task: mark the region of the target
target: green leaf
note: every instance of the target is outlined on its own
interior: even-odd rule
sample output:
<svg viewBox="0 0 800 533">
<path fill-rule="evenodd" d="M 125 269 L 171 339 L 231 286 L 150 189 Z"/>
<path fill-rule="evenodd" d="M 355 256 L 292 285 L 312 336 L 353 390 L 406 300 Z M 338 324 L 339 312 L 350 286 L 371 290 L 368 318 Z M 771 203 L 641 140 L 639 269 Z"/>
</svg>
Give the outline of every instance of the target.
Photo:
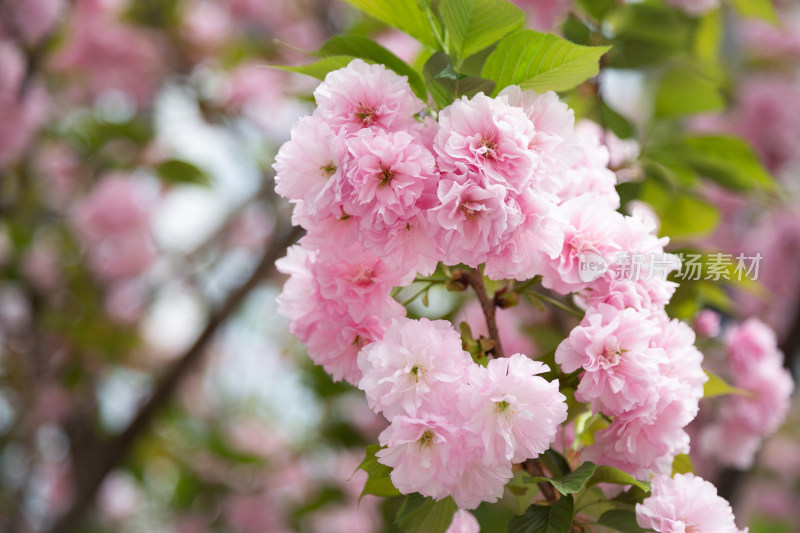
<svg viewBox="0 0 800 533">
<path fill-rule="evenodd" d="M 482 72 L 482 77 L 496 81 L 494 95 L 509 85 L 519 84 L 523 89 L 533 89 L 539 91 L 562 91 L 570 89 L 598 74 L 600 57 L 611 48 L 603 46 L 593 47 L 578 45 L 551 34 L 545 34 L 530 30 L 521 30 L 505 37 L 488 58 Z"/>
<path fill-rule="evenodd" d="M 578 0 L 578 3 L 583 10 L 599 21 L 603 19 L 610 10 L 614 7 L 615 1 L 613 0 Z"/>
<path fill-rule="evenodd" d="M 760 18 L 772 23 L 778 23 L 779 20 L 771 0 L 730 0 L 730 2 L 740 15 L 750 18 Z"/>
<path fill-rule="evenodd" d="M 651 205 L 660 218 L 660 235 L 666 235 L 676 239 L 682 239 L 707 235 L 717 226 L 719 219 L 719 212 L 715 206 L 698 198 L 690 193 L 679 190 L 670 190 L 652 179 L 643 183 L 640 192 L 640 199 Z"/>
<path fill-rule="evenodd" d="M 709 63 L 713 64 L 718 60 L 720 47 L 723 35 L 723 20 L 721 11 L 717 9 L 704 15 L 698 22 L 697 28 L 694 37 L 693 48 L 698 58 Z"/>
<path fill-rule="evenodd" d="M 754 150 L 746 141 L 733 137 L 708 135 L 692 137 L 685 140 L 685 146 L 689 149 L 684 152 L 686 163 L 700 173 L 724 186 L 736 190 L 750 190 L 757 189 L 774 190 L 775 183 L 771 175 L 763 166 Z"/>
<path fill-rule="evenodd" d="M 605 101 L 601 101 L 600 108 L 600 113 L 603 126 L 611 130 L 618 138 L 623 139 L 631 138 L 635 136 L 635 130 L 633 125 L 624 117 L 611 108 Z"/>
<path fill-rule="evenodd" d="M 694 473 L 694 468 L 693 463 L 689 455 L 685 454 L 679 454 L 673 459 L 672 471 L 672 475 L 679 474 Z"/>
<path fill-rule="evenodd" d="M 171 183 L 182 183 L 202 185 L 207 186 L 210 182 L 210 177 L 200 169 L 191 163 L 182 160 L 172 159 L 161 163 L 156 166 L 156 170 L 163 181 Z"/>
<path fill-rule="evenodd" d="M 643 490 L 649 492 L 650 488 L 648 483 L 638 481 L 629 474 L 617 468 L 605 465 L 599 465 L 592 476 L 587 483 L 587 486 L 592 486 L 599 483 L 609 483 L 619 485 L 632 485 L 638 487 Z"/>
<path fill-rule="evenodd" d="M 627 509 L 612 509 L 602 514 L 598 520 L 598 523 L 621 533 L 641 533 L 647 531 L 638 525 L 636 518 L 635 511 Z"/>
<path fill-rule="evenodd" d="M 402 76 L 407 76 L 410 85 L 418 97 L 425 101 L 427 95 L 421 75 L 409 65 L 387 49 L 369 38 L 357 35 L 343 35 L 331 38 L 314 54 L 320 57 L 337 56 L 348 56 L 360 58 L 371 63 L 382 64 Z"/>
<path fill-rule="evenodd" d="M 324 80 L 326 75 L 330 72 L 347 66 L 356 57 L 348 55 L 338 55 L 325 57 L 315 62 L 298 66 L 276 65 L 271 65 L 272 68 L 303 74 L 322 80 Z"/>
<path fill-rule="evenodd" d="M 441 0 L 438 10 L 452 46 L 450 52 L 460 59 L 468 57 L 488 47 L 509 33 L 522 27 L 525 19 L 524 12 L 506 0 Z"/>
<path fill-rule="evenodd" d="M 560 478 L 567 475 L 571 470 L 567 461 L 562 455 L 551 448 L 547 450 L 542 454 L 538 458 L 553 475 Z"/>
<path fill-rule="evenodd" d="M 564 476 L 556 478 L 536 477 L 529 477 L 522 480 L 528 483 L 550 482 L 562 495 L 573 494 L 581 491 L 590 477 L 595 473 L 596 466 L 593 462 L 585 462 L 576 469 Z"/>
<path fill-rule="evenodd" d="M 450 497 L 437 501 L 422 496 L 416 492 L 407 496 L 397 513 L 395 524 L 406 533 L 444 533 L 452 521 L 453 516 L 458 507 Z"/>
<path fill-rule="evenodd" d="M 719 85 L 714 80 L 700 72 L 695 68 L 683 66 L 677 66 L 668 70 L 662 79 L 655 100 L 655 114 L 657 118 L 671 118 L 689 114 L 721 109 L 726 106 L 726 102 L 721 93 Z"/>
<path fill-rule="evenodd" d="M 608 66 L 619 68 L 636 68 L 646 65 L 659 63 L 681 51 L 687 51 L 691 48 L 694 20 L 679 11 L 664 5 L 637 3 L 622 6 L 608 13 L 605 19 L 604 31 L 612 36 L 613 49 L 608 58 Z"/>
<path fill-rule="evenodd" d="M 704 391 L 703 398 L 708 398 L 725 395 L 736 394 L 746 396 L 752 396 L 751 392 L 737 388 L 729 384 L 722 378 L 716 374 L 708 370 L 704 369 L 705 374 L 709 377 L 708 381 L 704 385 Z"/>
<path fill-rule="evenodd" d="M 390 476 L 392 469 L 385 465 L 379 463 L 375 455 L 382 447 L 378 444 L 367 445 L 365 458 L 357 469 L 363 470 L 368 474 L 368 478 L 362 491 L 361 497 L 367 494 L 388 497 L 397 496 L 401 494 L 392 484 Z"/>
<path fill-rule="evenodd" d="M 574 514 L 574 504 L 572 496 L 563 496 L 550 506 L 546 506 L 534 504 L 527 508 L 525 513 L 511 518 L 508 524 L 508 533 L 570 533 Z"/>
<path fill-rule="evenodd" d="M 441 109 L 449 105 L 456 99 L 464 95 L 471 97 L 480 92 L 490 94 L 494 86 L 492 81 L 480 77 L 459 75 L 453 71 L 447 55 L 439 52 L 430 57 L 423 70 L 426 83 L 435 103 Z"/>
<path fill-rule="evenodd" d="M 427 7 L 422 3 L 426 0 L 344 0 L 347 2 L 377 19 L 414 37 L 427 46 L 435 49 L 439 47 L 434 28 L 435 23 Z"/>
</svg>

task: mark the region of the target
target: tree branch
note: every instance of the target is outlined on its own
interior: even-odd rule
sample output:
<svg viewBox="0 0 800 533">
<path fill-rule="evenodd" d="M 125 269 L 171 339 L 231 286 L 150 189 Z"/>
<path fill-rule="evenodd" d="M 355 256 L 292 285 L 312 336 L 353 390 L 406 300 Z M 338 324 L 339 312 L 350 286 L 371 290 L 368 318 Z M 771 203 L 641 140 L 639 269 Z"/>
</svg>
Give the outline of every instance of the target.
<svg viewBox="0 0 800 533">
<path fill-rule="evenodd" d="M 476 269 L 471 269 L 465 276 L 465 281 L 474 289 L 484 313 L 490 338 L 494 342 L 494 346 L 491 351 L 495 357 L 500 358 L 505 357 L 496 321 L 496 315 L 495 302 L 488 297 L 483 280 L 482 274 Z"/>
<path fill-rule="evenodd" d="M 527 459 L 523 464 L 523 468 L 534 477 L 546 477 L 544 472 L 538 459 Z M 551 502 L 557 501 L 558 497 L 553 486 L 547 482 L 538 482 L 537 484 L 544 497 Z"/>
<path fill-rule="evenodd" d="M 96 466 L 87 476 L 70 508 L 55 524 L 48 532 L 52 533 L 67 533 L 75 530 L 78 523 L 93 501 L 102 482 L 109 473 L 122 462 L 138 437 L 148 429 L 158 411 L 166 404 L 191 369 L 198 363 L 217 330 L 234 312 L 248 295 L 272 269 L 275 261 L 298 239 L 303 231 L 297 227 L 291 227 L 278 234 L 264 254 L 247 281 L 229 295 L 227 299 L 211 316 L 205 328 L 192 345 L 176 363 L 166 371 L 154 393 L 142 407 L 125 431 L 102 447 L 97 456 Z"/>
</svg>

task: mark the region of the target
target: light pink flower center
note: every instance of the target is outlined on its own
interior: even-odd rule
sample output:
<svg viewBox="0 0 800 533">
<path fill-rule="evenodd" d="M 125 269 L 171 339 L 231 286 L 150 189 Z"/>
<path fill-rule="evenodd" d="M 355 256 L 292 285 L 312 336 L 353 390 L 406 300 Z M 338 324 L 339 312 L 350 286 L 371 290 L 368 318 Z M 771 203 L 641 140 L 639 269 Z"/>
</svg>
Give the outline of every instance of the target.
<svg viewBox="0 0 800 533">
<path fill-rule="evenodd" d="M 364 126 L 371 126 L 374 122 L 375 118 L 376 108 L 368 106 L 360 102 L 354 114 L 361 121 Z"/>
<path fill-rule="evenodd" d="M 432 430 L 426 429 L 418 441 L 421 450 L 422 447 L 429 447 L 432 445 L 434 437 L 435 436 Z"/>
<path fill-rule="evenodd" d="M 369 265 L 356 265 L 355 270 L 349 281 L 361 286 L 368 285 L 373 283 L 374 271 L 373 267 Z"/>
<path fill-rule="evenodd" d="M 492 139 L 488 138 L 482 138 L 478 148 L 478 154 L 482 156 L 485 159 L 493 160 L 497 157 L 496 144 Z"/>
<path fill-rule="evenodd" d="M 468 220 L 474 220 L 478 214 L 481 210 L 477 208 L 475 203 L 469 202 L 471 203 L 465 203 L 461 204 L 460 208 L 463 213 Z"/>
<path fill-rule="evenodd" d="M 377 174 L 380 181 L 380 186 L 385 185 L 390 182 L 394 175 L 393 171 L 389 168 L 385 168 L 381 165 L 381 172 Z"/>
<path fill-rule="evenodd" d="M 416 363 L 409 372 L 409 380 L 419 384 L 420 379 L 424 376 L 424 369 Z"/>
<path fill-rule="evenodd" d="M 325 178 L 329 178 L 336 172 L 337 168 L 333 161 L 332 161 L 325 165 L 319 168 Z"/>
<path fill-rule="evenodd" d="M 593 235 L 588 235 L 580 233 L 576 233 L 569 241 L 569 245 L 575 252 L 580 253 L 589 250 L 593 251 L 597 250 L 596 241 Z"/>
</svg>

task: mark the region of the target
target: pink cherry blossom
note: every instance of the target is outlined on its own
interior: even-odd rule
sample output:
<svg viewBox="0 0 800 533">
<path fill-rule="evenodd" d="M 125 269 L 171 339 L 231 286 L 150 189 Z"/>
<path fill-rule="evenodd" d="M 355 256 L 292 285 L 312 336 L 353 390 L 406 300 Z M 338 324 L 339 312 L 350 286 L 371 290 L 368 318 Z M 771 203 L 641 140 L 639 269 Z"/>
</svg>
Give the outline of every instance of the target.
<svg viewBox="0 0 800 533">
<path fill-rule="evenodd" d="M 53 68 L 58 71 L 77 76 L 83 81 L 91 98 L 109 90 L 120 91 L 129 95 L 139 106 L 146 106 L 152 102 L 163 71 L 163 54 L 158 45 L 158 37 L 143 28 L 125 24 L 118 20 L 118 15 L 94 0 L 79 0 L 71 14 L 70 31 L 63 46 L 53 59 Z"/>
<path fill-rule="evenodd" d="M 620 206 L 619 196 L 616 191 L 617 176 L 609 169 L 611 155 L 606 144 L 606 133 L 596 124 L 586 119 L 581 119 L 575 127 L 575 136 L 577 141 L 583 149 L 582 157 L 568 168 L 557 192 L 558 197 L 565 201 L 586 194 L 591 195 L 594 200 L 604 202 L 610 209 L 615 210 Z"/>
<path fill-rule="evenodd" d="M 76 229 L 89 248 L 90 263 L 97 274 L 105 279 L 110 280 L 142 274 L 156 260 L 156 253 L 150 232 L 150 222 L 151 210 L 157 199 L 149 184 L 121 174 L 112 174 L 102 178 L 89 195 L 75 205 L 73 218 Z"/>
<path fill-rule="evenodd" d="M 589 313 L 583 320 L 557 348 L 555 357 L 564 372 L 570 373 L 582 368 L 584 372 L 576 392 L 576 398 L 580 401 L 590 402 L 594 410 L 615 416 L 643 405 L 651 399 L 659 374 L 659 365 L 666 361 L 667 356 L 663 349 L 651 346 L 651 339 L 659 333 L 657 325 L 648 319 L 648 315 L 633 309 L 620 310 L 602 303 Z"/>
<path fill-rule="evenodd" d="M 401 413 L 416 417 L 420 412 L 446 414 L 452 410 L 458 385 L 465 379 L 468 368 L 473 364 L 469 355 L 462 349 L 460 336 L 446 320 L 431 321 L 425 318 L 418 320 L 401 318 L 393 320 L 384 333 L 383 339 L 367 346 L 358 354 L 358 363 L 363 375 L 358 387 L 365 391 L 369 405 L 377 412 L 381 411 L 389 420 Z"/>
<path fill-rule="evenodd" d="M 54 27 L 67 3 L 65 0 L 14 0 L 3 5 L 3 19 L 0 23 L 0 38 L 4 37 L 9 38 L 20 37 L 29 45 L 36 44 Z"/>
<path fill-rule="evenodd" d="M 639 526 L 652 529 L 661 533 L 695 532 L 700 533 L 741 533 L 734 521 L 734 517 L 730 504 L 718 495 L 715 486 L 694 474 L 677 474 L 672 478 L 662 475 L 656 476 L 651 483 L 652 494 L 641 503 L 636 505 L 636 515 Z"/>
<path fill-rule="evenodd" d="M 509 105 L 506 97 L 491 98 L 480 93 L 470 99 L 463 97 L 439 112 L 439 129 L 434 146 L 440 171 L 454 175 L 461 183 L 470 182 L 481 185 L 498 184 L 519 194 L 532 179 L 536 160 L 535 153 L 529 149 L 535 133 L 533 124 L 521 108 Z"/>
<path fill-rule="evenodd" d="M 458 480 L 464 471 L 466 458 L 462 450 L 463 431 L 440 416 L 432 415 L 416 418 L 403 415 L 394 416 L 391 425 L 379 435 L 379 443 L 385 447 L 376 453 L 379 462 L 393 468 L 391 475 L 393 485 L 403 493 L 417 492 L 435 499 L 440 499 L 450 495 L 449 486 Z"/>
<path fill-rule="evenodd" d="M 407 130 L 417 123 L 414 116 L 424 108 L 424 103 L 414 95 L 405 76 L 402 77 L 380 65 L 370 65 L 359 59 L 354 59 L 347 67 L 329 73 L 314 93 L 318 107 L 315 114 L 325 121 L 336 131 L 343 129 L 349 132 L 354 132 L 362 128 L 379 128 L 389 131 Z"/>
<path fill-rule="evenodd" d="M 450 487 L 451 495 L 458 506 L 464 509 L 474 509 L 484 502 L 494 503 L 503 496 L 505 486 L 513 476 L 510 461 L 497 461 L 487 460 L 483 455 L 484 450 L 478 437 L 471 433 L 465 436 L 466 455 L 468 459 L 466 468 L 462 476 Z"/>
<path fill-rule="evenodd" d="M 438 177 L 433 156 L 414 136 L 404 131 L 389 133 L 365 129 L 347 138 L 348 158 L 345 164 L 343 179 L 337 181 L 337 198 L 341 200 L 345 213 L 358 218 L 363 237 L 369 241 L 382 241 L 386 232 L 394 230 L 419 213 L 421 201 L 433 195 Z"/>
<path fill-rule="evenodd" d="M 716 337 L 720 331 L 720 315 L 714 311 L 708 309 L 704 309 L 698 313 L 694 320 L 694 328 L 698 335 L 702 337 Z"/>
<path fill-rule="evenodd" d="M 389 295 L 392 287 L 410 282 L 402 273 L 388 268 L 377 258 L 357 246 L 348 248 L 350 262 L 346 262 L 337 257 L 296 245 L 288 249 L 287 256 L 277 261 L 276 266 L 280 272 L 291 275 L 278 299 L 280 313 L 290 319 L 289 330 L 308 346 L 309 356 L 337 380 L 344 379 L 355 385 L 362 377 L 357 361 L 357 352 L 366 345 L 381 338 L 390 319 L 404 315 L 405 309 Z"/>
<path fill-rule="evenodd" d="M 445 533 L 479 533 L 480 529 L 479 523 L 473 514 L 463 509 L 459 509 L 454 515 L 451 523 Z"/>
<path fill-rule="evenodd" d="M 558 390 L 558 381 L 549 382 L 537 375 L 550 370 L 545 364 L 530 359 L 521 353 L 510 357 L 490 360 L 486 368 L 476 365 L 470 366 L 468 380 L 461 393 L 462 399 L 457 405 L 466 422 L 464 427 L 481 437 L 488 457 L 493 457 L 499 463 L 503 461 L 521 462 L 527 459 L 536 457 L 547 449 L 555 438 L 556 430 L 567 417 L 566 398 Z"/>
<path fill-rule="evenodd" d="M 589 279 L 582 279 L 581 270 L 581 261 L 587 254 L 604 258 L 615 257 L 623 248 L 616 242 L 622 233 L 625 222 L 624 216 L 605 205 L 597 202 L 588 194 L 567 201 L 558 207 L 557 215 L 562 224 L 564 238 L 559 254 L 545 265 L 542 284 L 563 294 L 578 291 L 588 286 Z"/>
</svg>

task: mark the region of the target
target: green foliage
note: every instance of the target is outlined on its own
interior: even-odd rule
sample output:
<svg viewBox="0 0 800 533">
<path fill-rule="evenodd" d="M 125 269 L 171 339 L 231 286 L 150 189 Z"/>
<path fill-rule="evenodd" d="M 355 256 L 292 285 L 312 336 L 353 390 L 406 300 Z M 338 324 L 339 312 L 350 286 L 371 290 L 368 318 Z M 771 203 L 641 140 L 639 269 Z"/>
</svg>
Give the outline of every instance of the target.
<svg viewBox="0 0 800 533">
<path fill-rule="evenodd" d="M 729 0 L 730 2 L 740 15 L 751 18 L 760 18 L 772 23 L 780 22 L 773 6 L 772 0 Z"/>
<path fill-rule="evenodd" d="M 601 465 L 596 467 L 595 471 L 591 478 L 587 481 L 587 486 L 590 487 L 599 483 L 609 483 L 619 485 L 632 485 L 648 492 L 650 491 L 649 483 L 639 481 L 629 474 L 617 468 L 605 465 Z"/>
<path fill-rule="evenodd" d="M 369 38 L 357 35 L 344 35 L 331 38 L 314 54 L 320 57 L 341 56 L 349 56 L 355 58 L 360 58 L 371 63 L 382 64 L 400 75 L 407 76 L 411 88 L 419 98 L 426 100 L 426 90 L 421 75 L 410 66 L 387 49 Z"/>
<path fill-rule="evenodd" d="M 639 526 L 636 521 L 636 516 L 634 511 L 629 509 L 612 509 L 602 514 L 598 520 L 598 523 L 621 533 L 639 533 L 647 531 Z"/>
<path fill-rule="evenodd" d="M 721 109 L 726 106 L 726 102 L 721 92 L 719 84 L 711 77 L 700 71 L 697 66 L 687 66 L 681 65 L 670 68 L 663 77 L 655 100 L 655 114 L 657 118 L 670 118 L 684 115 Z"/>
<path fill-rule="evenodd" d="M 564 91 L 572 88 L 598 74 L 600 57 L 611 48 L 604 46 L 591 47 L 575 44 L 551 34 L 545 34 L 530 30 L 521 30 L 505 37 L 488 58 L 481 75 L 496 82 L 494 94 L 510 85 L 518 84 L 524 89 Z"/>
<path fill-rule="evenodd" d="M 775 189 L 775 182 L 769 173 L 764 167 L 752 147 L 746 142 L 738 138 L 719 135 L 687 137 L 680 147 L 685 163 L 700 174 L 719 183 L 727 188 L 743 191 L 759 189 L 770 191 Z"/>
<path fill-rule="evenodd" d="M 398 512 L 395 523 L 404 533 L 443 533 L 448 528 L 458 505 L 450 497 L 437 501 L 423 496 L 414 492 L 406 497 Z"/>
<path fill-rule="evenodd" d="M 674 458 L 672 468 L 672 475 L 679 474 L 694 473 L 694 466 L 692 461 L 689 455 L 685 454 L 679 454 Z"/>
<path fill-rule="evenodd" d="M 209 185 L 210 181 L 210 176 L 196 166 L 184 160 L 172 159 L 158 164 L 156 170 L 160 178 L 166 182 L 176 184 L 182 184 Z"/>
<path fill-rule="evenodd" d="M 438 29 L 430 11 L 430 0 L 345 0 L 345 1 L 375 18 L 416 38 L 424 45 L 434 49 L 439 47 L 437 36 Z"/>
<path fill-rule="evenodd" d="M 735 387 L 729 384 L 722 378 L 716 374 L 704 368 L 705 373 L 709 379 L 704 385 L 703 398 L 710 398 L 723 395 L 736 394 L 750 396 L 750 392 Z"/>
<path fill-rule="evenodd" d="M 390 476 L 392 469 L 385 465 L 379 463 L 375 455 L 377 451 L 382 448 L 379 444 L 367 445 L 365 458 L 358 468 L 364 471 L 368 474 L 368 478 L 362 491 L 361 497 L 367 494 L 386 497 L 399 496 L 400 492 L 393 486 Z"/>
<path fill-rule="evenodd" d="M 466 58 L 488 47 L 510 32 L 520 29 L 524 21 L 524 13 L 518 8 L 506 0 L 440 0 L 438 10 L 447 33 L 450 45 L 450 53 L 459 58 Z"/>
<path fill-rule="evenodd" d="M 328 56 L 314 62 L 298 66 L 274 65 L 272 67 L 282 70 L 311 76 L 318 79 L 323 80 L 329 72 L 343 68 L 349 64 L 355 57 L 348 55 L 336 55 L 334 56 Z"/>
<path fill-rule="evenodd" d="M 551 473 L 555 477 L 561 477 L 565 476 L 571 472 L 569 465 L 565 458 L 562 455 L 551 448 L 547 450 L 542 454 L 538 458 Z"/>
<path fill-rule="evenodd" d="M 647 3 L 637 3 L 624 5 L 608 13 L 605 18 L 606 27 L 610 33 L 614 47 L 608 58 L 608 66 L 619 68 L 637 68 L 661 62 L 680 52 L 690 50 L 695 21 L 679 11 L 667 6 Z"/>
<path fill-rule="evenodd" d="M 521 515 L 513 517 L 508 523 L 508 533 L 570 533 L 574 514 L 574 502 L 572 496 L 563 496 L 550 506 L 533 504 Z"/>
<path fill-rule="evenodd" d="M 426 63 L 423 71 L 426 83 L 435 102 L 440 109 L 445 107 L 462 96 L 472 97 L 479 92 L 491 93 L 495 83 L 490 80 L 475 76 L 466 76 L 455 72 L 446 54 L 437 51 Z"/>
<path fill-rule="evenodd" d="M 688 192 L 678 189 L 671 189 L 652 179 L 642 183 L 639 199 L 651 205 L 659 217 L 661 225 L 659 235 L 667 235 L 673 239 L 679 239 L 707 235 L 715 229 L 719 220 L 719 213 L 716 207 Z"/>
<path fill-rule="evenodd" d="M 522 479 L 525 483 L 530 483 L 549 482 L 562 494 L 566 495 L 580 492 L 594 473 L 597 467 L 593 462 L 585 462 L 573 471 L 565 475 L 553 478 L 541 477 L 530 477 Z"/>
</svg>

